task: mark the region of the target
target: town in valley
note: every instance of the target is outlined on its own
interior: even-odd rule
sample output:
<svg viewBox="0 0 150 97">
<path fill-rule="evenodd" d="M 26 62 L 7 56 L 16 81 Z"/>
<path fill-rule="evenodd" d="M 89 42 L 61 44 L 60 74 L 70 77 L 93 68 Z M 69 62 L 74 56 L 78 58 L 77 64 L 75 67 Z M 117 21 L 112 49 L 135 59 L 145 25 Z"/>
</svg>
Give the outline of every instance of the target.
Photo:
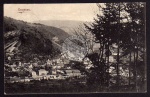
<svg viewBox="0 0 150 97">
<path fill-rule="evenodd" d="M 104 93 L 102 92 L 109 93 L 124 92 L 131 93 L 145 93 L 147 88 L 146 63 L 146 39 L 145 35 L 146 19 L 145 2 L 121 2 L 119 3 L 104 3 L 70 4 L 16 4 L 5 4 L 4 7 L 4 56 L 4 90 L 6 94 L 43 93 Z M 10 6 L 12 10 L 10 13 Z"/>
</svg>

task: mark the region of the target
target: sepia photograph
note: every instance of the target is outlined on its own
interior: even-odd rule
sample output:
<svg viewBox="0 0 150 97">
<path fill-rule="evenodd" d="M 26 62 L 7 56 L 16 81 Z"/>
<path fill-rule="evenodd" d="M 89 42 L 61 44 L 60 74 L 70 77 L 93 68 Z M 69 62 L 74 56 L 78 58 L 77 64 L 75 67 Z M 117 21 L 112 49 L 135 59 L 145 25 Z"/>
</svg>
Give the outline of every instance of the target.
<svg viewBox="0 0 150 97">
<path fill-rule="evenodd" d="M 147 93 L 147 85 L 146 40 L 146 2 L 117 2 L 113 3 L 60 3 L 18 4 L 3 4 L 3 28 L 4 50 L 4 95 L 27 94 L 78 94 L 85 93 L 83 94 L 92 93 Z"/>
</svg>

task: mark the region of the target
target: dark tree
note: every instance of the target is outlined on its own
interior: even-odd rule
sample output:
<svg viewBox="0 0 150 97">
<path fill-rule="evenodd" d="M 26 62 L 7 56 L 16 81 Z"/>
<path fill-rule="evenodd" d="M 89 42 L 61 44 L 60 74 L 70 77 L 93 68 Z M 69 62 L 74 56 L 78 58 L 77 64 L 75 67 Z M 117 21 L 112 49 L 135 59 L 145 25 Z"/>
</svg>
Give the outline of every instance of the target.
<svg viewBox="0 0 150 97">
<path fill-rule="evenodd" d="M 101 6 L 101 4 L 97 4 L 103 14 L 104 15 L 97 15 L 97 19 L 93 19 L 96 21 L 89 26 L 85 25 L 85 26 L 89 31 L 95 35 L 96 42 L 97 41 L 100 45 L 99 51 L 96 56 L 93 53 L 92 57 L 89 56 L 90 60 L 93 62 L 94 66 L 92 70 L 91 71 L 92 76 L 91 79 L 98 78 L 100 83 L 102 84 L 102 80 L 109 83 L 109 80 L 110 76 L 108 70 L 110 66 L 112 63 L 109 62 L 109 57 L 111 54 L 110 47 L 114 44 L 118 45 L 117 46 L 116 66 L 116 71 L 117 77 L 116 82 L 117 88 L 121 83 L 121 78 L 120 67 L 124 66 L 128 67 L 125 65 L 129 64 L 128 68 L 129 70 L 129 82 L 130 84 L 131 74 L 132 72 L 133 74 L 136 91 L 138 87 L 137 78 L 138 75 L 140 79 L 144 80 L 145 75 L 139 75 L 141 74 L 146 74 L 139 71 L 138 68 L 142 66 L 143 70 L 145 70 L 145 61 L 145 32 L 145 4 L 140 2 L 133 2 L 131 3 L 107 3 L 103 4 L 106 6 Z M 126 57 L 129 56 L 129 60 L 127 63 Z M 124 64 L 122 61 L 126 61 Z M 100 69 L 97 68 L 102 68 Z M 90 80 L 90 75 L 89 78 Z"/>
</svg>

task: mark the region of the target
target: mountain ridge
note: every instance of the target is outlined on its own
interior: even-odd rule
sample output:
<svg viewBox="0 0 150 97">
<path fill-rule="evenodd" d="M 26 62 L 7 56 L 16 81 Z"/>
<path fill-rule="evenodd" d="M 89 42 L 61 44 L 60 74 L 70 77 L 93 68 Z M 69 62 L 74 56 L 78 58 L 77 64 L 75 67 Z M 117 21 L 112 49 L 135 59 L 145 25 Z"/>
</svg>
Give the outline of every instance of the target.
<svg viewBox="0 0 150 97">
<path fill-rule="evenodd" d="M 73 35 L 75 30 L 77 29 L 81 29 L 79 28 L 84 29 L 84 24 L 91 23 L 91 22 L 82 21 L 72 20 L 42 20 L 40 21 L 35 21 L 36 23 L 40 23 L 45 25 L 52 26 L 63 29 L 64 31 L 71 35 Z"/>
<path fill-rule="evenodd" d="M 69 36 L 66 32 L 59 28 L 54 27 L 50 26 L 48 26 L 41 24 L 33 23 L 29 23 L 24 21 L 16 20 L 12 18 L 8 17 L 4 17 L 4 44 L 6 47 L 6 44 L 10 44 L 14 41 L 21 42 L 21 46 L 17 48 L 25 55 L 22 56 L 26 56 L 26 58 L 30 57 L 30 55 L 34 53 L 38 54 L 51 55 L 49 56 L 57 55 L 60 51 L 59 47 L 55 47 L 58 45 L 54 45 L 53 42 L 53 38 L 56 37 L 58 38 L 58 42 L 57 43 L 61 45 L 65 39 Z M 11 46 L 10 50 L 14 48 L 15 46 L 16 48 L 18 47 L 13 45 L 13 47 Z"/>
</svg>

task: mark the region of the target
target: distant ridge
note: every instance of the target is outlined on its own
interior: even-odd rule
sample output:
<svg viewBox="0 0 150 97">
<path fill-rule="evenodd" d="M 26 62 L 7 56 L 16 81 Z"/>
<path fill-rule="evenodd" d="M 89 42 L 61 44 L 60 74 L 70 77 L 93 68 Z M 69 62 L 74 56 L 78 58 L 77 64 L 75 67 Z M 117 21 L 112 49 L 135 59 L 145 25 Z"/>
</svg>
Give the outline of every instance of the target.
<svg viewBox="0 0 150 97">
<path fill-rule="evenodd" d="M 71 35 L 75 32 L 73 31 L 76 30 L 79 28 L 84 28 L 84 23 L 91 23 L 89 22 L 82 21 L 68 20 L 42 20 L 40 21 L 35 21 L 36 23 L 40 23 L 45 25 L 52 26 L 62 29 L 66 32 Z"/>
</svg>

